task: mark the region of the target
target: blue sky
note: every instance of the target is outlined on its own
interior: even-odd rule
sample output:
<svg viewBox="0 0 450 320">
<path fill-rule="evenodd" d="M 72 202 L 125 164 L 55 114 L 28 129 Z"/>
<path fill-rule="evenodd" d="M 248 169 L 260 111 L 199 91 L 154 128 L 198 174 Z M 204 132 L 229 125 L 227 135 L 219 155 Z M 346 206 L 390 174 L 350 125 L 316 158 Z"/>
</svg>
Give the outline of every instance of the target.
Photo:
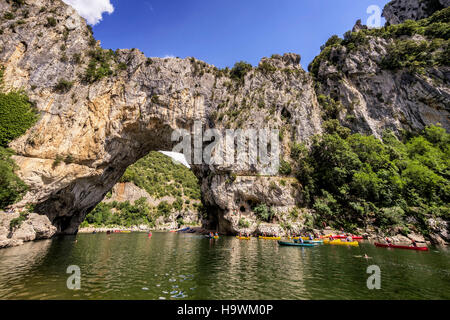
<svg viewBox="0 0 450 320">
<path fill-rule="evenodd" d="M 304 69 L 320 51 L 320 47 L 333 33 L 342 36 L 344 32 L 352 28 L 358 18 L 365 24 L 370 15 L 366 11 L 369 6 L 378 5 L 381 9 L 389 0 L 229 0 L 225 1 L 207 0 L 111 0 L 115 10 L 111 15 L 105 14 L 102 21 L 93 27 L 96 39 L 101 40 L 103 48 L 138 48 L 150 57 L 174 56 L 183 58 L 192 56 L 221 68 L 233 66 L 235 62 L 243 60 L 256 66 L 262 57 L 276 53 L 295 52 L 302 56 L 302 65 Z"/>
</svg>

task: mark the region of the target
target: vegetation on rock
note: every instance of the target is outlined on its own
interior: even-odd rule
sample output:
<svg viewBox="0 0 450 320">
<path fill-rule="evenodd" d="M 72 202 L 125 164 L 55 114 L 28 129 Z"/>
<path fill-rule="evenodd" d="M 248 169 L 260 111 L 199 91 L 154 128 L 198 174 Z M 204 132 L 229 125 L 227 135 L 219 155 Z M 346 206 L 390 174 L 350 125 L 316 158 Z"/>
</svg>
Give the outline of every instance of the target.
<svg viewBox="0 0 450 320">
<path fill-rule="evenodd" d="M 23 181 L 14 173 L 17 167 L 14 161 L 11 157 L 15 152 L 7 148 L 8 143 L 25 133 L 37 120 L 37 116 L 33 108 L 31 103 L 25 93 L 21 91 L 17 91 L 4 92 L 2 89 L 3 73 L 3 68 L 0 68 L 0 210 L 20 200 L 28 188 Z"/>
<path fill-rule="evenodd" d="M 343 40 L 335 35 L 331 37 L 323 47 L 321 52 L 313 61 L 307 69 L 316 77 L 318 77 L 320 65 L 323 61 L 327 61 L 336 66 L 338 62 L 331 57 L 331 53 L 335 50 L 345 48 L 348 53 L 366 47 L 369 43 L 369 38 L 381 38 L 390 41 L 386 55 L 381 64 L 382 68 L 391 70 L 402 68 L 409 68 L 414 71 L 423 72 L 423 68 L 441 65 L 448 65 L 450 58 L 449 38 L 450 34 L 450 7 L 437 12 L 429 18 L 416 21 L 408 20 L 401 24 L 386 26 L 381 28 L 365 29 L 355 32 L 347 32 Z M 415 35 L 421 36 L 423 40 L 411 39 L 404 39 L 405 36 L 411 37 Z"/>
<path fill-rule="evenodd" d="M 128 168 L 120 181 L 123 182 L 131 182 L 148 193 L 153 197 L 157 199 L 165 197 L 172 197 L 176 199 L 171 204 L 167 201 L 161 201 L 157 206 L 153 207 L 148 203 L 146 198 L 142 198 L 131 204 L 130 201 L 120 202 L 115 201 L 108 203 L 103 202 L 97 205 L 95 209 L 90 213 L 87 216 L 81 227 L 86 227 L 93 224 L 95 227 L 108 226 L 122 226 L 129 227 L 139 225 L 147 225 L 155 228 L 156 218 L 163 217 L 168 218 L 172 212 L 180 212 L 184 210 L 193 210 L 197 211 L 201 210 L 201 205 L 198 201 L 200 198 L 200 189 L 198 181 L 193 172 L 183 165 L 175 162 L 167 156 L 159 152 L 151 152 L 146 156 Z"/>
<path fill-rule="evenodd" d="M 137 186 L 147 191 L 152 196 L 158 199 L 165 196 L 180 197 L 185 197 L 194 200 L 200 200 L 201 194 L 198 180 L 195 176 L 192 171 L 187 168 L 183 165 L 173 161 L 167 156 L 158 152 L 153 152 L 141 159 L 127 169 L 120 182 L 132 182 Z"/>
<path fill-rule="evenodd" d="M 427 218 L 438 217 L 450 220 L 450 143 L 450 135 L 440 126 L 429 126 L 421 134 L 400 142 L 391 132 L 385 132 L 382 141 L 372 136 L 366 136 L 359 134 L 349 134 L 349 130 L 341 129 L 343 135 L 336 132 L 314 137 L 311 149 L 307 154 L 301 154 L 295 159 L 297 163 L 296 172 L 299 179 L 302 183 L 307 201 L 317 211 L 316 224 L 320 226 L 323 221 L 336 228 L 343 227 L 348 230 L 371 225 L 386 229 L 395 227 L 409 231 L 415 230 L 427 234 Z"/>
</svg>

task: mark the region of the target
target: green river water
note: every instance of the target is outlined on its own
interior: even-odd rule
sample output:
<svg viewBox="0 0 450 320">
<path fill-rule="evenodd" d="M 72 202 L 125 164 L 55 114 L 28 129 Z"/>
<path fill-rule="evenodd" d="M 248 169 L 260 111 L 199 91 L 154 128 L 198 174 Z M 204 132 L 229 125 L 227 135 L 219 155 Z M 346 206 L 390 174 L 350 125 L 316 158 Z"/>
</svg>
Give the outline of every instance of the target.
<svg viewBox="0 0 450 320">
<path fill-rule="evenodd" d="M 274 241 L 252 239 L 248 242 L 231 237 L 223 237 L 218 240 L 209 240 L 198 235 L 165 233 L 154 233 L 150 240 L 145 233 L 125 234 L 82 234 L 26 244 L 19 247 L 0 250 L 0 299 L 208 299 L 247 299 L 251 300 L 274 299 L 450 299 L 450 253 L 448 249 L 431 248 L 429 252 L 377 248 L 365 241 L 358 247 L 350 247 L 323 245 L 313 248 L 281 247 Z M 67 289 L 66 282 L 69 276 L 66 272 L 69 265 L 78 265 L 81 272 L 81 289 L 76 291 Z M 369 276 L 366 271 L 369 265 L 378 265 L 381 270 L 381 290 L 368 290 L 366 283 Z M 366 253 L 371 259 L 361 258 Z"/>
</svg>

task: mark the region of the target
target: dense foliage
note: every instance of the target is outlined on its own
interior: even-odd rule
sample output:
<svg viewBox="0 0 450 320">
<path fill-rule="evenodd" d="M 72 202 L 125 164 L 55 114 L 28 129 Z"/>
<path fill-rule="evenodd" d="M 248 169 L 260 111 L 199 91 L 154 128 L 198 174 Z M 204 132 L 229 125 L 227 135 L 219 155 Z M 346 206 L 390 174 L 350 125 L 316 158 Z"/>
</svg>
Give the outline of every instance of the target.
<svg viewBox="0 0 450 320">
<path fill-rule="evenodd" d="M 172 212 L 180 212 L 186 209 L 197 210 L 201 210 L 200 197 L 200 189 L 198 181 L 193 172 L 183 165 L 175 162 L 167 156 L 158 152 L 150 152 L 147 156 L 141 159 L 127 169 L 120 182 L 131 182 L 148 192 L 154 198 L 159 199 L 167 196 L 175 198 L 174 202 L 162 201 L 155 207 L 150 206 L 145 198 L 141 198 L 132 205 L 129 201 L 121 202 L 100 203 L 92 212 L 87 215 L 85 222 L 83 222 L 82 227 L 93 225 L 97 227 L 118 225 L 127 227 L 144 224 L 145 225 L 154 226 L 157 218 L 162 216 L 167 218 Z"/>
<path fill-rule="evenodd" d="M 260 204 L 253 208 L 253 212 L 255 213 L 259 220 L 267 222 L 269 222 L 274 218 L 275 214 L 275 213 L 272 208 L 267 207 L 266 204 Z"/>
<path fill-rule="evenodd" d="M 8 143 L 22 135 L 34 124 L 37 119 L 37 115 L 33 109 L 30 101 L 25 93 L 21 91 L 11 91 L 6 93 L 2 90 L 0 93 L 0 146 L 6 147 Z M 3 74 L 3 70 L 0 68 L 0 83 L 2 82 Z"/>
<path fill-rule="evenodd" d="M 27 187 L 25 184 L 14 172 L 17 167 L 15 163 L 11 158 L 11 156 L 13 153 L 11 150 L 0 147 L 0 209 L 3 209 L 8 206 L 20 200 L 27 189 Z"/>
<path fill-rule="evenodd" d="M 373 225 L 383 228 L 397 227 L 406 233 L 413 229 L 426 233 L 428 228 L 426 220 L 431 217 L 442 217 L 450 220 L 450 135 L 440 126 L 429 126 L 420 135 L 412 137 L 403 142 L 399 140 L 390 132 L 385 132 L 382 140 L 359 134 L 350 134 L 348 129 L 340 127 L 337 131 L 314 137 L 310 152 L 300 148 L 295 159 L 297 163 L 296 171 L 299 179 L 302 183 L 307 200 L 318 213 L 316 222 L 319 226 L 323 221 L 335 227 L 343 227 L 349 230 L 362 226 Z"/>
<path fill-rule="evenodd" d="M 393 69 L 408 68 L 414 71 L 423 72 L 424 68 L 439 65 L 448 65 L 450 58 L 449 38 L 450 34 L 450 7 L 437 12 L 429 18 L 417 21 L 410 20 L 398 25 L 386 26 L 381 28 L 365 29 L 355 32 L 347 32 L 343 40 L 335 35 L 331 37 L 323 47 L 321 52 L 313 61 L 308 68 L 313 75 L 317 77 L 320 65 L 325 60 L 335 65 L 337 61 L 331 60 L 331 52 L 335 49 L 345 48 L 347 52 L 351 52 L 367 46 L 371 37 L 381 38 L 392 41 L 387 49 L 387 53 L 381 63 L 382 68 L 391 70 Z M 411 37 L 415 35 L 423 36 L 423 40 L 404 39 L 405 36 Z"/>
<path fill-rule="evenodd" d="M 11 158 L 13 151 L 6 148 L 9 142 L 22 135 L 35 123 L 37 116 L 27 96 L 22 91 L 14 91 L 6 92 L 0 90 L 0 210 L 20 200 L 28 188 L 25 184 L 14 172 L 17 167 Z M 3 68 L 0 68 L 0 88 L 2 90 Z"/>
<path fill-rule="evenodd" d="M 173 161 L 167 156 L 159 152 L 151 152 L 145 157 L 141 159 L 127 169 L 120 182 L 132 182 L 139 187 L 147 191 L 152 196 L 158 199 L 166 196 L 179 197 L 184 197 L 195 200 L 199 200 L 201 196 L 199 184 L 197 179 L 191 170 L 180 164 Z"/>
<path fill-rule="evenodd" d="M 85 220 L 81 226 L 93 225 L 97 227 L 104 226 L 110 226 L 117 225 L 129 227 L 137 225 L 154 225 L 155 217 L 150 214 L 150 209 L 145 198 L 141 198 L 132 205 L 129 201 L 118 203 L 119 202 L 103 203 L 98 204 L 94 210 L 87 215 Z"/>
</svg>

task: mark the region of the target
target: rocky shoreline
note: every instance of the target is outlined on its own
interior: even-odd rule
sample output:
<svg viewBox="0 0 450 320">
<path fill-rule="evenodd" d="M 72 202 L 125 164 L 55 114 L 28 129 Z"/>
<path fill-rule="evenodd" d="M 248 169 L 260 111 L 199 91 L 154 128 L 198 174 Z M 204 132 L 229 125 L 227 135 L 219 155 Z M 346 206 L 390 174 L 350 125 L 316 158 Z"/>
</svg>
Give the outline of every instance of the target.
<svg viewBox="0 0 450 320">
<path fill-rule="evenodd" d="M 27 220 L 23 221 L 12 233 L 10 227 L 11 220 L 20 217 L 19 212 L 11 213 L 0 211 L 0 248 L 6 248 L 21 245 L 25 242 L 44 239 L 50 239 L 56 235 L 56 228 L 53 226 L 45 215 L 39 215 L 35 213 L 29 213 Z M 354 234 L 359 235 L 370 241 L 385 242 L 386 236 L 395 244 L 411 244 L 412 240 L 421 245 L 428 245 L 447 246 L 449 236 L 446 226 L 441 226 L 440 228 L 436 227 L 435 233 L 426 238 L 422 234 L 412 233 L 405 235 L 398 233 L 391 233 L 392 235 L 378 232 L 374 229 L 367 230 L 359 229 Z M 180 229 L 176 223 L 163 224 L 153 228 L 147 225 L 143 225 L 128 227 L 121 226 L 111 227 L 91 227 L 81 228 L 77 231 L 82 234 L 97 233 L 102 233 L 120 231 L 143 232 L 156 231 L 160 232 L 178 230 L 188 227 L 196 234 L 200 234 L 204 235 L 210 232 L 217 232 L 217 230 L 193 225 L 183 225 Z M 275 235 L 285 237 L 296 234 L 302 234 L 306 235 L 310 232 L 321 236 L 331 234 L 336 235 L 349 234 L 341 230 L 336 230 L 329 227 L 318 229 L 298 228 L 290 232 L 285 230 L 278 224 L 266 224 L 261 224 L 257 229 L 241 229 L 240 232 L 254 236 L 265 235 Z M 218 231 L 220 235 L 235 235 L 235 233 L 223 232 Z"/>
<path fill-rule="evenodd" d="M 445 242 L 435 242 L 425 239 L 423 235 L 412 233 L 406 236 L 401 234 L 390 236 L 374 233 L 359 233 L 360 236 L 364 237 L 364 240 L 385 243 L 385 239 L 389 238 L 393 244 L 403 245 L 410 245 L 413 241 L 422 246 L 426 245 L 428 246 L 432 245 L 445 246 L 449 244 Z M 134 226 L 129 228 L 125 227 L 102 227 L 94 228 L 96 227 L 81 228 L 78 232 L 83 234 L 96 233 L 105 233 L 110 232 L 112 233 L 120 231 L 143 232 L 147 232 L 151 231 L 156 232 L 164 232 L 175 231 L 172 229 L 162 229 L 139 226 Z M 356 235 L 329 228 L 323 229 L 315 229 L 310 233 L 322 236 L 331 234 L 335 235 L 339 235 L 343 234 L 348 235 Z M 216 230 L 210 230 L 196 226 L 182 226 L 178 231 L 188 227 L 195 232 L 190 233 L 204 235 L 214 232 L 215 234 Z M 283 237 L 289 237 L 295 234 L 284 233 L 282 234 L 266 234 L 269 235 L 275 235 Z M 253 233 L 250 235 L 256 237 L 262 235 L 261 233 Z M 304 235 L 310 234 L 307 232 L 301 232 L 294 235 Z M 223 236 L 231 236 L 228 234 L 220 234 Z"/>
</svg>

